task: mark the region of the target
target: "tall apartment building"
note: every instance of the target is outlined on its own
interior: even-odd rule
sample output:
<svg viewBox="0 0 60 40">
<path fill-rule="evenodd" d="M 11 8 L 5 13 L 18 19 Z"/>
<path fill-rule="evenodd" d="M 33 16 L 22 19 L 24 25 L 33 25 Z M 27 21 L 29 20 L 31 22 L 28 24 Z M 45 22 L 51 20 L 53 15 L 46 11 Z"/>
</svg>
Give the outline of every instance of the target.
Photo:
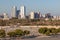
<svg viewBox="0 0 60 40">
<path fill-rule="evenodd" d="M 16 17 L 17 9 L 17 7 L 15 6 L 13 6 L 11 12 L 11 17 Z"/>
<path fill-rule="evenodd" d="M 16 17 L 18 18 L 20 11 L 21 10 L 17 10 Z"/>
<path fill-rule="evenodd" d="M 26 10 L 25 6 L 21 6 L 20 9 L 19 17 L 17 18 L 21 19 L 25 19 L 26 14 Z"/>
</svg>

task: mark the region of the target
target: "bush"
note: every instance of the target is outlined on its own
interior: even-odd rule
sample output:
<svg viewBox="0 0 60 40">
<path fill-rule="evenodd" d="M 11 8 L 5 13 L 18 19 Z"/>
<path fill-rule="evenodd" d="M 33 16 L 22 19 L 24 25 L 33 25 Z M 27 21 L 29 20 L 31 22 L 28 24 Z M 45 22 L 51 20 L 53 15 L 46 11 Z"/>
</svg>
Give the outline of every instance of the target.
<svg viewBox="0 0 60 40">
<path fill-rule="evenodd" d="M 60 32 L 60 28 L 56 29 L 59 31 L 57 32 Z"/>
<path fill-rule="evenodd" d="M 16 36 L 22 36 L 23 35 L 23 31 L 19 29 L 17 29 L 15 30 Z"/>
<path fill-rule="evenodd" d="M 28 35 L 30 32 L 31 31 L 25 30 L 24 33 L 24 35 Z"/>
<path fill-rule="evenodd" d="M 58 32 L 58 30 L 54 28 L 50 28 L 50 33 L 55 34 L 59 33 Z"/>
<path fill-rule="evenodd" d="M 50 31 L 48 29 L 45 33 L 46 35 L 50 35 Z"/>
<path fill-rule="evenodd" d="M 39 31 L 39 33 L 45 34 L 45 33 L 47 30 L 47 28 L 40 28 Z"/>
<path fill-rule="evenodd" d="M 9 35 L 11 37 L 15 37 L 16 35 L 16 34 L 13 30 L 12 32 L 8 32 L 7 35 Z"/>
<path fill-rule="evenodd" d="M 41 28 L 39 29 L 39 33 L 40 33 L 48 35 L 52 35 L 51 34 L 55 35 L 59 33 L 60 31 L 60 27 L 59 29 L 51 28 L 47 29 L 49 28 Z"/>
<path fill-rule="evenodd" d="M 6 36 L 5 30 L 0 30 L 0 36 L 1 38 Z"/>
<path fill-rule="evenodd" d="M 11 37 L 18 37 L 26 35 L 30 33 L 28 30 L 23 31 L 19 29 L 17 29 L 15 30 L 7 33 L 7 35 L 9 35 Z"/>
</svg>

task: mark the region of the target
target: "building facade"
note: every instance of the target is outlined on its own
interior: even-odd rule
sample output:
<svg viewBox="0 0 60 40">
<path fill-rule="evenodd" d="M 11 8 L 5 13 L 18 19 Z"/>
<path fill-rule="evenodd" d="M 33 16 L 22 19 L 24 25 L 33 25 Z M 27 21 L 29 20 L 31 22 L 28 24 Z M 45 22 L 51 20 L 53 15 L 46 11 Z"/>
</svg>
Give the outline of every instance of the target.
<svg viewBox="0 0 60 40">
<path fill-rule="evenodd" d="M 17 7 L 15 6 L 13 6 L 11 12 L 11 17 L 16 17 L 17 9 Z"/>
<path fill-rule="evenodd" d="M 20 10 L 17 10 L 16 16 L 18 19 L 20 11 Z"/>
<path fill-rule="evenodd" d="M 20 8 L 20 12 L 19 17 L 21 19 L 25 19 L 26 14 L 26 10 L 25 6 L 21 6 Z"/>
<path fill-rule="evenodd" d="M 31 12 L 30 15 L 29 19 L 30 17 L 30 19 L 34 19 L 34 12 Z"/>
<path fill-rule="evenodd" d="M 39 19 L 40 17 L 40 13 L 38 12 L 31 12 L 30 15 L 30 19 Z"/>
<path fill-rule="evenodd" d="M 7 14 L 5 13 L 4 12 L 3 17 L 4 15 L 3 20 L 9 20 L 9 18 Z"/>
<path fill-rule="evenodd" d="M 40 13 L 39 12 L 35 12 L 34 15 L 34 16 L 35 19 L 39 19 L 40 17 Z"/>
</svg>

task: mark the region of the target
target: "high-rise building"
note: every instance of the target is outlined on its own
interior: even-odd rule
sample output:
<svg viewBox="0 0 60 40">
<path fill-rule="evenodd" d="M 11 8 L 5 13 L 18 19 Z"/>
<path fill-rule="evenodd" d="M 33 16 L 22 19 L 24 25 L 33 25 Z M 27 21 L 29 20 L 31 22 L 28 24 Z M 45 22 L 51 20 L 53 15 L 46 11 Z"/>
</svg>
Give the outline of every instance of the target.
<svg viewBox="0 0 60 40">
<path fill-rule="evenodd" d="M 12 9 L 11 17 L 16 17 L 17 9 L 17 7 L 15 6 L 13 6 Z"/>
<path fill-rule="evenodd" d="M 21 19 L 25 19 L 26 14 L 26 10 L 25 6 L 21 6 L 20 8 L 20 12 L 19 17 Z"/>
<path fill-rule="evenodd" d="M 18 18 L 20 11 L 21 10 L 17 10 L 16 17 Z"/>
<path fill-rule="evenodd" d="M 0 15 L 0 19 L 3 19 L 4 17 L 4 15 Z"/>
<path fill-rule="evenodd" d="M 39 12 L 35 12 L 34 15 L 34 16 L 35 19 L 39 19 L 40 17 L 40 13 Z"/>
</svg>

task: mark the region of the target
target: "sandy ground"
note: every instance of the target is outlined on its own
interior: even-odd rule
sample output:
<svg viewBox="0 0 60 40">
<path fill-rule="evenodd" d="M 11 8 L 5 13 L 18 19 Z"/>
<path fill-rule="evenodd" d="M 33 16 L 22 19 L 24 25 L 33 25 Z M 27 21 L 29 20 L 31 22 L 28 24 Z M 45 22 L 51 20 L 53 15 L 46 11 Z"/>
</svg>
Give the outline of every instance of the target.
<svg viewBox="0 0 60 40">
<path fill-rule="evenodd" d="M 16 39 L 16 38 L 11 38 L 11 39 L 8 38 L 7 39 L 2 39 L 2 40 L 60 40 L 60 35 L 57 35 L 57 36 L 51 36 L 51 37 L 50 36 L 37 36 L 37 37 L 32 37 L 32 38 L 24 38 L 24 39 L 21 39 L 19 38 L 19 39 Z M 37 28 L 36 27 L 11 27 L 9 28 L 9 27 L 5 28 L 5 31 L 8 32 L 8 31 L 15 30 L 15 29 L 29 30 L 30 31 L 30 33 L 32 35 L 34 34 L 34 35 L 39 35 L 39 33 L 38 33 L 38 29 L 40 29 L 38 27 Z M 1 40 L 1 39 L 0 40 Z"/>
</svg>

